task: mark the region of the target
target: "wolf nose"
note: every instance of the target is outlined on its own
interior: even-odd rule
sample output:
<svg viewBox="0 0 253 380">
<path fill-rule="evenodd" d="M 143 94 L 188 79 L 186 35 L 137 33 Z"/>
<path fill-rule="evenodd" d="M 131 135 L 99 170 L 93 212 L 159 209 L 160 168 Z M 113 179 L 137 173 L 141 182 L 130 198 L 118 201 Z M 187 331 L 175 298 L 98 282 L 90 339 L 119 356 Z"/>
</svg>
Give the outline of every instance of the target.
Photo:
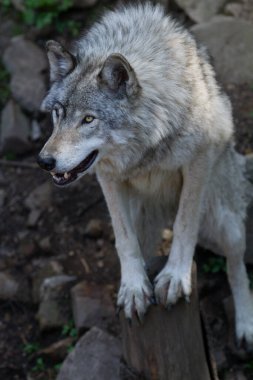
<svg viewBox="0 0 253 380">
<path fill-rule="evenodd" d="M 56 164 L 56 160 L 52 157 L 51 156 L 45 157 L 41 157 L 43 156 L 38 155 L 37 162 L 41 168 L 45 170 L 50 171 L 54 169 Z"/>
</svg>

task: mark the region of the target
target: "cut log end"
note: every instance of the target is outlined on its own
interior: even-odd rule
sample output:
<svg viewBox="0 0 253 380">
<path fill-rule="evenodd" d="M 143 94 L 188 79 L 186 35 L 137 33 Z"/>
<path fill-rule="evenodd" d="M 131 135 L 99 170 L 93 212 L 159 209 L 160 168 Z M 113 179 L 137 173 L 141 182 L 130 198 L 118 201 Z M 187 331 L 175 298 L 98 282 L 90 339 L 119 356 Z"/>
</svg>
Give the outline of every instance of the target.
<svg viewBox="0 0 253 380">
<path fill-rule="evenodd" d="M 167 310 L 161 306 L 151 306 L 142 325 L 134 318 L 131 328 L 122 311 L 120 316 L 123 341 L 123 349 L 124 357 L 128 365 L 136 371 L 146 379 L 151 380 L 211 380 L 218 379 L 210 367 L 210 363 L 203 340 L 198 301 L 196 281 L 196 267 L 194 264 L 192 278 L 193 282 L 192 291 L 191 302 L 187 303 L 183 300 L 179 301 L 171 310 Z M 163 266 L 164 262 L 163 258 L 157 257 L 150 262 L 149 269 L 149 273 L 152 278 L 160 268 Z"/>
</svg>

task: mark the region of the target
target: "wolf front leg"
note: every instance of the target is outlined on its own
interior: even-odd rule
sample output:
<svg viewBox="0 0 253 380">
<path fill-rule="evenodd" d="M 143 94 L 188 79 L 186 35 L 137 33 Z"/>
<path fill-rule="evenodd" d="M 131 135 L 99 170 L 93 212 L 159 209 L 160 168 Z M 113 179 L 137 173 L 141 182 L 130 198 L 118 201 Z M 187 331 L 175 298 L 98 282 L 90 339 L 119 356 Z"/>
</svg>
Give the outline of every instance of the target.
<svg viewBox="0 0 253 380">
<path fill-rule="evenodd" d="M 163 269 L 158 275 L 155 280 L 155 293 L 157 301 L 163 304 L 167 307 L 176 303 L 179 298 L 184 296 L 188 302 L 191 291 L 191 271 L 194 252 L 199 230 L 200 215 L 203 195 L 207 181 L 210 164 L 207 156 L 200 155 L 183 168 L 183 187 L 181 193 L 178 211 L 173 229 L 173 240 L 171 250 L 168 261 Z"/>
<path fill-rule="evenodd" d="M 106 178 L 106 176 L 98 173 L 97 176 L 103 191 L 111 217 L 116 241 L 116 247 L 120 261 L 121 267 L 121 283 L 117 303 L 119 308 L 124 308 L 126 317 L 131 319 L 135 310 L 140 320 L 142 320 L 145 313 L 152 300 L 153 290 L 144 268 L 144 260 L 141 253 L 137 238 L 133 230 L 130 217 L 128 192 L 128 188 L 125 184 Z"/>
</svg>

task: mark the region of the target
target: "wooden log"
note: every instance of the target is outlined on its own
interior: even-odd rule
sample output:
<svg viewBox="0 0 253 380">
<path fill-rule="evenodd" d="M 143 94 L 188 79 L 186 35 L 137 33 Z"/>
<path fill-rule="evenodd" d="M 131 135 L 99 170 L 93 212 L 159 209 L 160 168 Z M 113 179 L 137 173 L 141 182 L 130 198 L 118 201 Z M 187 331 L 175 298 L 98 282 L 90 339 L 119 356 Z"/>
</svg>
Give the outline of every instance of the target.
<svg viewBox="0 0 253 380">
<path fill-rule="evenodd" d="M 123 311 L 120 316 L 123 342 L 123 351 L 124 357 L 129 367 L 133 369 L 147 380 L 213 380 L 218 378 L 212 372 L 206 352 L 202 334 L 196 282 L 196 267 L 194 264 L 193 269 L 193 286 L 190 304 L 182 300 L 169 310 L 167 310 L 161 306 L 151 306 L 142 325 L 135 317 L 130 327 L 123 313 Z M 157 257 L 152 260 L 150 267 L 149 273 L 152 280 L 165 262 L 161 263 L 162 258 Z"/>
</svg>

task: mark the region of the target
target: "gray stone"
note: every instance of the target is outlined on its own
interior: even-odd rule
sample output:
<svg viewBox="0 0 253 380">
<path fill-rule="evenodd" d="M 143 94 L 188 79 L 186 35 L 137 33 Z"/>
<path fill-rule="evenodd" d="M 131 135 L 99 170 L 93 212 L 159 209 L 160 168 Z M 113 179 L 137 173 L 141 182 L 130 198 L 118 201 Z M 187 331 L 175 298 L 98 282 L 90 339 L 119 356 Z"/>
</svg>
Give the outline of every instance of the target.
<svg viewBox="0 0 253 380">
<path fill-rule="evenodd" d="M 224 13 L 230 16 L 232 16 L 238 18 L 239 18 L 242 12 L 242 4 L 234 2 L 235 3 L 230 3 L 225 6 Z"/>
<path fill-rule="evenodd" d="M 220 80 L 224 83 L 235 83 L 237 84 L 246 82 L 251 84 L 253 81 L 253 51 L 252 47 L 253 35 L 253 24 L 249 22 L 231 17 L 219 16 L 209 22 L 194 26 L 191 29 L 198 41 L 206 45 L 211 55 L 214 59 L 214 65 Z"/>
<path fill-rule="evenodd" d="M 60 327 L 67 323 L 71 317 L 70 296 L 70 290 L 76 281 L 76 277 L 73 276 L 61 275 L 45 278 L 40 288 L 40 300 L 41 300 L 37 316 L 41 330 L 46 330 L 54 328 Z"/>
<path fill-rule="evenodd" d="M 40 299 L 40 288 L 43 282 L 46 278 L 62 274 L 63 272 L 63 266 L 58 261 L 51 259 L 50 261 L 48 260 L 40 260 L 34 263 L 34 269 L 32 279 L 32 289 L 33 299 L 34 303 L 38 303 Z"/>
<path fill-rule="evenodd" d="M 39 111 L 42 101 L 46 94 L 46 86 L 44 78 L 41 74 L 30 70 L 27 68 L 22 71 L 23 72 L 18 72 L 12 75 L 10 86 L 11 92 L 14 99 L 25 109 L 31 112 Z"/>
<path fill-rule="evenodd" d="M 25 10 L 24 0 L 11 0 L 11 2 L 15 8 L 16 9 L 19 11 L 24 12 L 22 11 L 26 11 Z"/>
<path fill-rule="evenodd" d="M 3 62 L 6 68 L 11 74 L 15 74 L 20 73 L 21 77 L 24 72 L 33 73 L 39 73 L 47 69 L 48 65 L 46 56 L 45 52 L 41 49 L 34 43 L 23 36 L 17 36 L 12 39 L 11 43 L 4 53 L 3 58 Z"/>
<path fill-rule="evenodd" d="M 18 291 L 19 284 L 17 282 L 13 277 L 8 274 L 3 272 L 0 272 L 0 299 L 4 300 L 13 299 L 15 298 Z"/>
<path fill-rule="evenodd" d="M 31 136 L 30 136 L 32 141 L 38 141 L 41 137 L 41 129 L 39 124 L 37 120 L 32 120 L 31 129 Z"/>
<path fill-rule="evenodd" d="M 20 154 L 27 152 L 31 148 L 28 140 L 29 134 L 29 127 L 30 127 L 28 118 L 23 114 L 19 106 L 12 100 L 10 100 L 5 107 L 2 112 L 1 119 L 0 142 L 0 150 L 1 154 L 10 152 Z"/>
<path fill-rule="evenodd" d="M 86 329 L 95 326 L 102 327 L 106 327 L 108 321 L 114 314 L 114 309 L 112 301 L 109 292 L 103 287 L 83 281 L 71 289 L 72 308 L 75 325 L 78 330 Z"/>
<path fill-rule="evenodd" d="M 31 300 L 31 296 L 30 291 L 27 280 L 24 278 L 15 278 L 11 275 L 7 273 L 3 272 L 0 272 L 0 299 L 3 300 L 12 300 L 24 302 L 28 302 Z"/>
<path fill-rule="evenodd" d="M 38 209 L 43 209 L 43 210 L 49 207 L 51 203 L 52 187 L 52 185 L 48 180 L 35 188 L 28 196 L 25 200 L 24 202 L 25 206 L 31 210 Z"/>
<path fill-rule="evenodd" d="M 51 248 L 51 243 L 50 238 L 51 237 L 47 236 L 43 238 L 39 241 L 39 245 L 40 249 L 41 249 L 46 252 L 50 252 Z"/>
<path fill-rule="evenodd" d="M 97 238 L 101 237 L 101 236 L 103 232 L 103 222 L 99 219 L 93 219 L 91 220 L 90 220 L 85 229 L 85 235 L 92 238 Z"/>
<path fill-rule="evenodd" d="M 75 348 L 68 356 L 64 362 L 57 377 L 57 380 L 93 380 L 97 379 L 102 380 L 120 380 L 120 374 L 121 346 L 118 339 L 99 329 L 94 327 L 80 339 Z"/>
<path fill-rule="evenodd" d="M 226 373 L 224 380 L 247 380 L 246 376 L 243 373 L 243 372 L 235 370 L 231 369 L 233 370 L 230 370 L 230 371 Z"/>
<path fill-rule="evenodd" d="M 203 22 L 208 21 L 217 14 L 221 11 L 227 1 L 228 0 L 176 0 L 176 2 L 186 13 L 192 20 L 199 23 Z"/>
<path fill-rule="evenodd" d="M 8 17 L 8 18 L 4 20 L 2 16 L 1 14 L 0 31 L 0 53 L 2 58 L 4 52 L 9 45 L 13 36 L 13 31 L 14 33 L 15 28 L 17 28 L 17 24 L 12 19 Z"/>
<path fill-rule="evenodd" d="M 39 219 L 41 215 L 41 213 L 42 211 L 38 209 L 32 209 L 28 217 L 27 224 L 28 227 L 34 227 L 36 226 Z"/>
</svg>

